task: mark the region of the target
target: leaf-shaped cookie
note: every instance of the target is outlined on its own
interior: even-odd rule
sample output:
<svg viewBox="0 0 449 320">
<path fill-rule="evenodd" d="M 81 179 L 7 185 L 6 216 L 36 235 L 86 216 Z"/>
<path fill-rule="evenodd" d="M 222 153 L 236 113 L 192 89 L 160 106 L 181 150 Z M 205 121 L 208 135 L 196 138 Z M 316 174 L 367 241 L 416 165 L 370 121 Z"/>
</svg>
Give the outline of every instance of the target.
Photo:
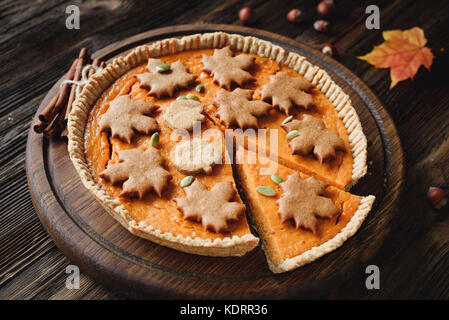
<svg viewBox="0 0 449 320">
<path fill-rule="evenodd" d="M 180 129 L 191 131 L 193 129 L 195 122 L 199 121 L 202 122 L 205 120 L 205 116 L 202 114 L 203 110 L 203 105 L 199 102 L 194 100 L 187 99 L 183 100 L 176 100 L 172 102 L 167 110 L 165 111 L 163 116 L 165 121 L 169 127 L 175 130 Z"/>
<path fill-rule="evenodd" d="M 254 80 L 254 77 L 249 72 L 245 71 L 252 65 L 255 58 L 245 54 L 234 56 L 229 46 L 219 49 L 215 49 L 213 56 L 204 55 L 202 60 L 204 67 L 203 69 L 211 74 L 219 85 L 229 90 L 231 89 L 231 84 L 236 83 L 240 86 L 246 82 Z"/>
<path fill-rule="evenodd" d="M 171 174 L 163 168 L 163 159 L 158 149 L 151 147 L 144 151 L 138 148 L 126 150 L 121 150 L 117 152 L 119 160 L 118 163 L 108 165 L 107 169 L 100 173 L 100 177 L 114 184 L 118 184 L 123 183 L 121 197 L 131 197 L 136 196 L 141 199 L 149 192 L 153 190 L 160 197 L 162 192 L 168 184 L 171 178 Z"/>
<path fill-rule="evenodd" d="M 218 183 L 210 190 L 198 180 L 195 180 L 190 186 L 185 188 L 186 198 L 178 198 L 174 199 L 176 202 L 185 219 L 201 222 L 206 229 L 215 232 L 224 232 L 229 231 L 228 222 L 237 221 L 240 215 L 244 213 L 245 207 L 242 203 L 231 201 L 234 197 L 236 192 L 231 181 L 227 181 Z"/>
<path fill-rule="evenodd" d="M 260 100 L 252 100 L 253 92 L 252 90 L 246 90 L 238 88 L 231 92 L 222 89 L 217 93 L 213 104 L 218 107 L 217 116 L 227 127 L 230 127 L 236 125 L 242 129 L 251 127 L 252 128 L 257 128 L 258 124 L 257 117 L 263 116 L 268 114 L 271 108 L 271 105 Z"/>
<path fill-rule="evenodd" d="M 171 66 L 170 69 L 163 72 L 158 72 L 158 67 L 165 65 L 161 60 L 149 58 L 147 68 L 150 72 L 136 75 L 137 78 L 140 82 L 142 88 L 150 89 L 149 94 L 157 97 L 166 96 L 172 97 L 176 89 L 181 88 L 186 88 L 190 83 L 194 81 L 195 77 L 194 75 L 188 73 L 186 67 L 179 61 L 174 62 Z"/>
<path fill-rule="evenodd" d="M 273 106 L 288 115 L 294 104 L 295 105 L 307 109 L 314 104 L 313 96 L 303 91 L 308 90 L 313 86 L 301 78 L 291 76 L 286 72 L 279 72 L 274 75 L 270 76 L 270 82 L 262 87 L 261 94 L 263 100 L 267 100 L 271 99 Z"/>
<path fill-rule="evenodd" d="M 317 216 L 323 218 L 331 218 L 340 211 L 338 209 L 332 200 L 322 195 L 327 185 L 323 182 L 311 177 L 303 180 L 297 172 L 287 177 L 285 182 L 280 183 L 283 193 L 281 197 L 278 201 L 280 219 L 283 223 L 292 218 L 297 228 L 302 227 L 316 233 L 316 228 Z"/>
<path fill-rule="evenodd" d="M 150 116 L 159 107 L 143 100 L 132 100 L 129 95 L 124 95 L 116 98 L 111 102 L 109 108 L 106 113 L 101 116 L 99 124 L 101 132 L 110 130 L 112 137 L 120 139 L 128 143 L 130 143 L 135 131 L 145 134 L 149 134 L 159 129 L 157 122 Z"/>
<path fill-rule="evenodd" d="M 280 126 L 289 133 L 296 129 L 298 135 L 292 139 L 289 143 L 290 148 L 293 154 L 307 155 L 312 152 L 318 159 L 321 163 L 327 159 L 334 158 L 336 154 L 335 150 L 345 150 L 345 141 L 340 137 L 336 131 L 326 128 L 322 121 L 310 115 L 304 114 L 301 120 L 294 120 Z"/>
</svg>

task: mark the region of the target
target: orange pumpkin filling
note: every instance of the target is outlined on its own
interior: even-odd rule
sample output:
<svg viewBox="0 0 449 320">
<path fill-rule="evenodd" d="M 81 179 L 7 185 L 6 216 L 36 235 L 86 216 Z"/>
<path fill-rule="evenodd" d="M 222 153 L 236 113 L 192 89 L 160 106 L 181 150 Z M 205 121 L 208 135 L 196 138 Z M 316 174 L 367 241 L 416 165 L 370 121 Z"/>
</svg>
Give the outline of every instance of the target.
<svg viewBox="0 0 449 320">
<path fill-rule="evenodd" d="M 179 95 L 196 94 L 204 106 L 204 113 L 209 117 L 202 125 L 202 131 L 213 128 L 225 129 L 215 115 L 217 109 L 212 103 L 219 88 L 210 75 L 202 70 L 202 54 L 213 55 L 213 48 L 179 53 L 159 58 L 165 63 L 169 65 L 180 59 L 190 73 L 197 76 L 196 82 L 204 84 L 204 91 L 196 92 L 193 84 L 188 89 L 178 90 L 173 97 L 156 98 L 148 95 L 148 90 L 140 88 L 140 84 L 134 75 L 146 72 L 145 64 L 134 68 L 118 79 L 104 92 L 90 111 L 85 132 L 85 155 L 96 181 L 104 186 L 107 191 L 121 202 L 137 222 L 143 221 L 157 229 L 177 235 L 212 239 L 226 237 L 230 235 L 206 231 L 200 223 L 184 220 L 173 199 L 186 196 L 179 184 L 186 175 L 179 172 L 169 161 L 169 155 L 177 142 L 173 137 L 173 130 L 165 125 L 162 114 Z M 116 151 L 136 147 L 144 149 L 151 147 L 150 136 L 137 134 L 130 145 L 109 136 L 108 132 L 101 132 L 99 124 L 100 116 L 108 110 L 109 104 L 114 98 L 128 93 L 132 99 L 142 99 L 160 106 L 160 113 L 155 117 L 160 127 L 160 140 L 158 148 L 166 161 L 165 167 L 171 174 L 173 178 L 161 198 L 151 193 L 141 200 L 120 198 L 121 187 L 112 185 L 98 176 L 108 165 L 117 162 Z M 257 185 L 268 185 L 278 188 L 268 177 L 256 174 L 259 164 L 243 164 L 237 166 L 242 185 L 248 198 L 256 224 L 263 235 L 275 262 L 301 253 L 335 236 L 348 222 L 357 208 L 360 198 L 330 186 L 326 192 L 335 202 L 342 214 L 329 220 L 320 221 L 316 235 L 304 230 L 298 230 L 288 223 L 281 224 L 277 214 L 276 199 L 264 197 L 255 192 Z M 312 155 L 306 156 L 292 155 L 286 139 L 286 133 L 280 126 L 286 115 L 273 109 L 268 116 L 259 118 L 259 128 L 268 128 L 266 148 L 252 138 L 247 139 L 246 146 L 257 146 L 258 150 L 278 157 L 278 175 L 285 177 L 297 170 L 309 175 L 314 175 L 330 184 L 342 188 L 351 181 L 353 159 L 349 147 L 347 132 L 335 109 L 318 89 L 312 89 L 311 93 L 316 106 L 308 112 L 297 108 L 293 113 L 294 119 L 304 112 L 320 118 L 328 128 L 336 130 L 347 146 L 347 152 L 338 151 L 335 159 L 321 164 Z M 254 55 L 255 61 L 249 72 L 255 77 L 255 81 L 244 85 L 243 89 L 254 89 L 253 99 L 260 99 L 261 86 L 269 82 L 269 76 L 281 70 L 299 77 L 297 73 L 285 67 L 279 67 L 278 63 L 272 60 Z M 221 181 L 230 181 L 234 183 L 232 166 L 228 163 L 215 165 L 211 174 L 199 174 L 194 176 L 209 188 Z M 240 236 L 250 233 L 249 226 L 244 216 L 239 221 L 231 223 L 230 234 Z M 221 138 L 213 142 L 222 148 L 225 158 L 224 134 L 220 133 Z M 278 142 L 276 146 L 270 144 L 270 131 L 274 132 Z M 236 200 L 241 201 L 237 192 Z"/>
</svg>

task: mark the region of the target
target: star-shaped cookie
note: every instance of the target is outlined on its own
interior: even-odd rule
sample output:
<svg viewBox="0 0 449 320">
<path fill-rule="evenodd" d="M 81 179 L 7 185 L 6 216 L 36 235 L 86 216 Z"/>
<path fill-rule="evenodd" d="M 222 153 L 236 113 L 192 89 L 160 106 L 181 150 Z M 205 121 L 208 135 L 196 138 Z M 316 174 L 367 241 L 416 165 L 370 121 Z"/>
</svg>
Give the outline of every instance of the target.
<svg viewBox="0 0 449 320">
<path fill-rule="evenodd" d="M 178 198 L 174 199 L 176 202 L 185 219 L 201 222 L 206 229 L 217 233 L 229 231 L 228 222 L 237 221 L 240 215 L 244 213 L 245 207 L 242 203 L 231 201 L 235 195 L 235 191 L 232 182 L 227 181 L 218 183 L 210 190 L 198 180 L 195 180 L 190 186 L 185 188 L 186 198 Z"/>
<path fill-rule="evenodd" d="M 100 173 L 100 177 L 113 184 L 118 184 L 123 183 L 121 197 L 132 197 L 136 196 L 141 199 L 152 190 L 160 197 L 171 178 L 171 174 L 163 168 L 163 159 L 158 149 L 151 147 L 144 151 L 137 148 L 126 150 L 121 150 L 117 152 L 119 160 L 118 163 L 108 165 L 107 169 Z"/>
<path fill-rule="evenodd" d="M 231 84 L 236 83 L 240 86 L 247 82 L 254 80 L 254 77 L 249 72 L 245 71 L 252 65 L 255 58 L 245 54 L 234 56 L 229 46 L 219 49 L 215 49 L 213 56 L 203 55 L 202 61 L 204 66 L 203 70 L 207 71 L 213 76 L 215 81 L 222 87 L 231 90 Z"/>
<path fill-rule="evenodd" d="M 313 152 L 313 153 L 321 163 L 336 156 L 336 150 L 340 150 L 345 151 L 345 141 L 340 137 L 336 131 L 326 128 L 322 121 L 310 115 L 304 114 L 301 120 L 295 120 L 281 125 L 283 129 L 289 132 L 296 130 L 298 135 L 289 142 L 290 149 L 292 150 L 292 154 L 307 155 Z"/>
<path fill-rule="evenodd" d="M 340 211 L 331 199 L 323 196 L 322 195 L 327 185 L 323 182 L 311 177 L 303 180 L 297 172 L 287 177 L 286 181 L 280 183 L 283 193 L 281 197 L 278 201 L 279 213 L 282 223 L 292 218 L 297 229 L 300 227 L 310 230 L 315 234 L 316 230 L 317 217 L 324 218 L 331 218 Z"/>
<path fill-rule="evenodd" d="M 271 100 L 273 106 L 288 115 L 294 105 L 307 109 L 313 105 L 314 103 L 312 96 L 304 91 L 309 90 L 313 86 L 301 78 L 291 76 L 286 72 L 279 72 L 274 75 L 270 76 L 270 82 L 262 87 L 261 96 L 263 100 Z"/>
<path fill-rule="evenodd" d="M 161 60 L 149 58 L 147 68 L 149 72 L 136 75 L 141 84 L 141 88 L 150 89 L 149 94 L 157 97 L 166 96 L 172 97 L 175 91 L 180 88 L 186 88 L 189 84 L 195 80 L 195 76 L 188 73 L 186 67 L 179 61 L 174 62 L 170 67 L 170 70 L 162 72 L 158 72 L 158 66 L 165 65 Z"/>
<path fill-rule="evenodd" d="M 218 109 L 216 115 L 228 128 L 236 125 L 241 128 L 257 128 L 258 124 L 257 117 L 263 116 L 268 114 L 271 108 L 270 104 L 267 103 L 260 100 L 252 100 L 253 92 L 252 90 L 246 90 L 238 88 L 231 92 L 222 89 L 217 93 L 213 103 Z"/>
<path fill-rule="evenodd" d="M 108 111 L 101 116 L 99 123 L 100 129 L 102 131 L 111 131 L 111 137 L 118 138 L 128 143 L 131 143 L 132 138 L 135 134 L 135 131 L 145 134 L 149 134 L 159 129 L 157 122 L 150 115 L 159 108 L 159 107 L 143 100 L 132 100 L 129 95 L 124 95 L 116 98 L 111 102 Z"/>
</svg>

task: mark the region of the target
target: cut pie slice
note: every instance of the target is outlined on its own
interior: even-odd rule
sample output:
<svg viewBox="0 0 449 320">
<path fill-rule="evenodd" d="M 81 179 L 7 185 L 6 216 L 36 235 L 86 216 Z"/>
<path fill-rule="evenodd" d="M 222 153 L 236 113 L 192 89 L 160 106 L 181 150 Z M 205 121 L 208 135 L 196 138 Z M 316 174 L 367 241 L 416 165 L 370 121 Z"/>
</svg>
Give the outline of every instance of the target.
<svg viewBox="0 0 449 320">
<path fill-rule="evenodd" d="M 374 196 L 363 197 L 351 194 L 332 186 L 327 186 L 320 196 L 322 200 L 332 202 L 338 212 L 329 218 L 316 218 L 315 232 L 295 225 L 295 219 L 283 219 L 280 214 L 280 200 L 285 196 L 284 183 L 294 177 L 298 172 L 267 158 L 260 157 L 250 151 L 239 148 L 236 155 L 236 165 L 239 183 L 252 215 L 253 222 L 260 236 L 267 259 L 270 270 L 276 273 L 286 272 L 311 262 L 342 245 L 348 238 L 355 234 L 370 210 L 374 201 Z M 299 176 L 306 181 L 309 177 L 300 171 Z M 306 205 L 314 205 L 321 206 L 310 201 Z"/>
</svg>

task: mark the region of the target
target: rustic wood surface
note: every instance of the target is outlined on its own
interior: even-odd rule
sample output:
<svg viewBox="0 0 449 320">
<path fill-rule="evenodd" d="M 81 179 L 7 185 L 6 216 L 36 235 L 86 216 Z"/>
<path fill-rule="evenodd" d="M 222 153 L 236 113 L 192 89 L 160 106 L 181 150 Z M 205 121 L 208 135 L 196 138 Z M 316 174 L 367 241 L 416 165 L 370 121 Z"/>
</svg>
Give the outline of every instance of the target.
<svg viewBox="0 0 449 320">
<path fill-rule="evenodd" d="M 375 69 L 354 57 L 370 52 L 373 45 L 381 42 L 381 30 L 367 31 L 364 26 L 364 9 L 367 4 L 338 1 L 337 11 L 331 20 L 333 28 L 329 34 L 317 34 L 310 26 L 317 17 L 315 11 L 316 1 L 284 3 L 281 9 L 276 1 L 214 1 L 213 6 L 205 1 L 174 2 L 166 1 L 156 6 L 149 6 L 147 2 L 79 2 L 82 13 L 81 30 L 66 30 L 64 11 L 69 2 L 59 1 L 3 1 L 0 5 L 1 28 L 0 33 L 0 51 L 2 76 L 0 84 L 1 184 L 3 199 L 0 203 L 0 299 L 94 299 L 123 297 L 109 291 L 82 273 L 80 290 L 67 290 L 65 286 L 65 267 L 71 263 L 54 245 L 37 218 L 27 188 L 24 164 L 26 138 L 32 117 L 45 94 L 63 74 L 71 60 L 83 45 L 94 51 L 148 29 L 186 23 L 223 23 L 238 24 L 236 12 L 244 5 L 252 5 L 260 19 L 254 26 L 290 37 L 310 45 L 319 45 L 332 39 L 340 53 L 340 62 L 362 79 L 377 95 L 389 111 L 398 129 L 407 162 L 407 182 L 402 211 L 396 217 L 389 235 L 380 246 L 377 255 L 369 259 L 369 263 L 379 265 L 381 272 L 381 290 L 367 290 L 364 285 L 364 270 L 354 274 L 345 284 L 319 293 L 319 297 L 336 298 L 449 298 L 449 284 L 446 275 L 449 262 L 448 241 L 449 221 L 446 208 L 438 211 L 430 208 L 425 195 L 429 185 L 446 185 L 449 181 L 449 133 L 448 82 L 444 74 L 448 69 L 447 51 L 439 50 L 449 43 L 449 36 L 445 30 L 449 17 L 449 4 L 444 2 L 408 1 L 376 1 L 381 9 L 381 26 L 383 30 L 399 28 L 404 29 L 417 25 L 423 28 L 437 57 L 430 73 L 421 69 L 414 81 L 406 81 L 390 91 L 388 71 Z M 300 7 L 307 17 L 301 26 L 293 26 L 286 21 L 285 15 L 291 7 Z"/>
</svg>

